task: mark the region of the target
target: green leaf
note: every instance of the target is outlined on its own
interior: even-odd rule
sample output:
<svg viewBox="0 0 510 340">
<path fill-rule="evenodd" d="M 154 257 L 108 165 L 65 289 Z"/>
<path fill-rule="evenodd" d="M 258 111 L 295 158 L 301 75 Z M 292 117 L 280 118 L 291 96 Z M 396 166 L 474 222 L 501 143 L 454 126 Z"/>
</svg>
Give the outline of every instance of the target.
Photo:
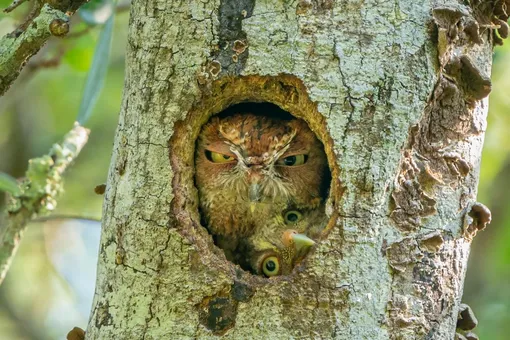
<svg viewBox="0 0 510 340">
<path fill-rule="evenodd" d="M 14 195 L 20 194 L 21 192 L 17 182 L 16 179 L 5 173 L 0 172 L 0 191 L 4 191 Z"/>
<path fill-rule="evenodd" d="M 97 43 L 91 67 L 87 77 L 78 115 L 77 120 L 80 125 L 84 125 L 89 118 L 96 103 L 104 84 L 104 81 L 106 76 L 113 30 L 114 16 L 114 11 L 103 27 Z"/>
<path fill-rule="evenodd" d="M 96 25 L 105 23 L 112 15 L 114 11 L 114 3 L 110 0 L 92 0 L 87 3 L 81 6 L 78 13 L 84 21 L 91 25 Z"/>
</svg>

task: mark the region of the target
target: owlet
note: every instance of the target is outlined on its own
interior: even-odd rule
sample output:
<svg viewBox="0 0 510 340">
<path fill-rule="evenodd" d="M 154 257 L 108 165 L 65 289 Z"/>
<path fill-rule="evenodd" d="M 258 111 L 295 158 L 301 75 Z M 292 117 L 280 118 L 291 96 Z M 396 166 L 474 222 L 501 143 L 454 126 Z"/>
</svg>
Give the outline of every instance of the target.
<svg viewBox="0 0 510 340">
<path fill-rule="evenodd" d="M 283 211 L 281 215 L 278 215 L 263 226 L 259 228 L 249 237 L 241 240 L 238 255 L 241 266 L 257 274 L 269 277 L 289 274 L 297 263 L 306 255 L 308 251 L 320 237 L 322 231 L 327 225 L 327 217 L 324 211 L 324 205 L 315 209 L 307 210 L 291 210 Z"/>
<path fill-rule="evenodd" d="M 217 245 L 224 249 L 227 256 L 231 258 L 241 239 L 248 237 L 272 218 L 290 206 L 300 209 L 313 209 L 319 206 L 325 197 L 329 173 L 326 157 L 322 144 L 304 121 L 297 119 L 283 119 L 247 113 L 222 117 L 214 116 L 204 125 L 197 141 L 195 158 L 196 172 L 196 185 L 198 189 L 202 218 L 206 226 L 215 239 Z"/>
</svg>

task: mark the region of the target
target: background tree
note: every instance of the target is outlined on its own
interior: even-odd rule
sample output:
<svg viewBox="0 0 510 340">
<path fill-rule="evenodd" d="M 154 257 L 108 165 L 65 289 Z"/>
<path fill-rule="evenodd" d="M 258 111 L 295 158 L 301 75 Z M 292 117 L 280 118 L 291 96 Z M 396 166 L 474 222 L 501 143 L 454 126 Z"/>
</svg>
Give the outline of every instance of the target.
<svg viewBox="0 0 510 340">
<path fill-rule="evenodd" d="M 423 303 L 420 311 L 420 303 L 427 300 L 425 296 L 409 294 L 404 283 L 414 278 L 405 276 L 419 271 L 427 260 L 433 263 L 444 255 L 443 252 L 455 250 L 454 243 L 462 243 L 460 218 L 471 206 L 469 201 L 459 211 L 441 202 L 459 202 L 458 196 L 475 183 L 476 176 L 462 179 L 464 164 L 451 154 L 437 156 L 438 150 L 425 150 L 429 141 L 423 137 L 441 140 L 441 124 L 423 134 L 423 128 L 411 133 L 409 128 L 420 122 L 420 127 L 427 126 L 427 119 L 447 124 L 437 118 L 437 107 L 431 105 L 441 94 L 437 93 L 427 102 L 428 97 L 434 89 L 442 89 L 441 76 L 448 75 L 460 89 L 460 95 L 453 89 L 453 100 L 472 99 L 486 84 L 483 68 L 479 78 L 476 71 L 483 66 L 460 59 L 460 68 L 455 61 L 450 65 L 452 68 L 434 67 L 434 30 L 427 30 L 431 21 L 430 8 L 408 8 L 400 3 L 400 11 L 395 12 L 363 4 L 364 7 L 343 6 L 339 4 L 315 3 L 310 8 L 308 3 L 282 5 L 269 11 L 264 10 L 265 4 L 256 4 L 253 14 L 250 8 L 246 9 L 246 19 L 242 20 L 241 34 L 244 32 L 246 36 L 229 36 L 228 30 L 216 35 L 221 44 L 222 39 L 233 44 L 237 39 L 249 47 L 239 54 L 229 47 L 207 56 L 207 47 L 215 47 L 206 41 L 195 41 L 191 38 L 198 35 L 193 30 L 210 33 L 209 29 L 202 31 L 197 26 L 214 23 L 212 32 L 222 32 L 216 21 L 205 19 L 211 12 L 209 7 L 202 13 L 194 8 L 178 10 L 149 8 L 150 16 L 174 22 L 172 28 L 179 31 L 174 42 L 164 23 L 154 19 L 148 20 L 152 38 L 158 37 L 158 31 L 167 33 L 160 48 L 155 42 L 145 37 L 136 39 L 136 29 L 127 54 L 132 63 L 128 71 L 128 88 L 133 92 L 126 92 L 121 126 L 118 135 L 117 163 L 126 160 L 125 166 L 117 168 L 122 187 L 112 183 L 110 198 L 115 196 L 117 204 L 127 202 L 132 209 L 129 216 L 122 215 L 120 227 L 107 224 L 113 211 L 123 211 L 119 207 L 106 211 L 106 233 L 112 233 L 111 240 L 115 241 L 105 248 L 108 251 L 102 259 L 114 268 L 106 278 L 112 285 L 121 280 L 132 283 L 146 281 L 149 289 L 143 292 L 158 293 L 148 309 L 145 300 L 136 297 L 120 300 L 121 305 L 97 305 L 95 319 L 102 315 L 106 317 L 103 332 L 110 332 L 117 323 L 125 322 L 129 326 L 117 328 L 131 333 L 143 330 L 156 335 L 158 331 L 170 331 L 172 328 L 162 313 L 186 315 L 186 319 L 204 320 L 213 305 L 200 301 L 200 297 L 213 296 L 213 299 L 222 309 L 220 302 L 224 301 L 224 306 L 237 306 L 236 324 L 229 334 L 242 335 L 239 332 L 248 331 L 248 321 L 252 304 L 257 304 L 257 319 L 262 323 L 263 331 L 285 334 L 282 328 L 290 322 L 290 314 L 279 314 L 279 304 L 283 299 L 287 307 L 295 304 L 291 294 L 302 297 L 296 302 L 316 307 L 305 316 L 310 324 L 305 322 L 303 329 L 295 329 L 296 332 L 310 332 L 316 329 L 315 321 L 324 325 L 336 314 L 341 326 L 338 335 L 348 337 L 347 334 L 376 334 L 385 314 L 390 322 L 409 308 L 410 315 L 398 324 L 390 324 L 396 332 L 423 331 L 429 327 L 427 318 L 434 316 L 434 307 Z M 223 72 L 241 72 L 243 74 L 276 74 L 282 72 L 297 74 L 304 83 L 313 102 L 319 103 L 317 111 L 328 118 L 323 119 L 314 111 L 313 103 L 310 107 L 293 104 L 286 92 L 272 78 L 252 77 L 248 81 L 231 84 L 219 73 L 218 80 L 235 94 L 234 89 L 247 96 L 248 89 L 260 89 L 261 84 L 268 84 L 268 90 L 260 94 L 263 100 L 272 100 L 297 115 L 302 115 L 327 143 L 327 133 L 337 134 L 329 146 L 334 146 L 335 155 L 330 154 L 330 162 L 337 165 L 341 186 L 346 189 L 331 200 L 339 214 L 338 225 L 308 260 L 305 271 L 291 279 L 291 283 L 279 282 L 260 288 L 264 284 L 257 281 L 256 291 L 249 301 L 238 301 L 229 293 L 241 289 L 235 281 L 241 282 L 241 287 L 252 287 L 254 283 L 245 273 L 233 280 L 229 271 L 233 268 L 221 258 L 221 252 L 214 259 L 208 249 L 212 247 L 203 230 L 187 228 L 184 221 L 170 221 L 170 232 L 166 228 L 168 217 L 163 209 L 160 211 L 147 205 L 169 201 L 161 207 L 168 206 L 171 196 L 165 171 L 169 169 L 166 146 L 170 137 L 168 126 L 192 109 L 191 116 L 207 118 L 200 115 L 214 113 L 229 99 L 220 97 L 218 106 L 194 104 L 201 95 L 207 104 L 208 92 L 217 95 L 217 83 L 209 85 L 207 79 L 215 76 L 219 60 Z M 468 21 L 470 15 L 461 15 L 453 9 L 437 13 L 439 52 L 446 46 L 442 42 L 459 44 L 470 58 L 478 59 L 480 45 L 471 45 L 461 29 L 460 40 L 455 40 L 455 25 L 448 24 L 448 20 Z M 198 300 L 197 305 L 182 302 L 170 288 L 171 271 L 187 278 L 190 284 L 195 281 L 200 290 L 192 295 Z M 163 191 L 147 188 L 126 196 L 131 197 L 128 201 L 118 199 L 123 190 L 133 190 L 129 183 L 159 182 L 155 178 L 167 184 Z M 170 233 L 170 236 L 154 238 L 154 242 L 168 241 L 168 247 L 164 243 L 153 252 L 161 252 L 161 257 L 146 255 L 145 250 L 155 248 L 149 236 L 133 238 L 132 235 L 143 235 L 143 231 Z M 392 195 L 397 203 L 400 196 L 413 198 L 413 190 L 402 189 L 407 184 L 414 188 L 418 182 L 427 196 L 418 195 L 415 201 L 421 204 L 391 205 Z M 407 218 L 417 211 L 411 208 L 432 205 L 428 197 L 435 199 L 436 212 L 416 222 Z M 143 66 L 142 71 L 157 69 L 155 83 L 136 92 L 144 77 L 138 78 L 136 67 Z M 181 248 L 182 231 L 198 230 L 192 241 L 199 255 L 188 256 L 186 244 Z M 446 320 L 436 319 L 439 325 L 437 329 L 446 331 L 452 326 L 455 310 L 448 297 L 445 314 Z M 156 62 L 157 58 L 165 59 L 165 46 L 180 46 L 179 52 L 172 51 L 173 70 L 160 69 L 165 63 Z M 295 89 L 299 100 L 307 104 L 305 92 L 299 81 L 287 76 L 282 83 Z M 448 232 L 441 232 L 439 236 L 421 239 L 424 233 L 419 230 L 447 225 Z M 224 273 L 215 279 L 227 283 L 220 284 L 220 295 L 214 299 L 217 287 L 212 280 L 210 285 L 203 285 L 203 277 Z M 151 130 L 151 135 L 148 134 L 150 121 L 157 115 L 164 123 L 165 131 Z M 132 27 L 141 27 L 147 18 L 136 13 L 144 4 L 135 5 Z M 430 162 L 413 183 L 412 168 L 416 174 L 425 161 L 410 157 L 419 154 Z M 276 30 L 268 29 L 285 18 L 288 19 L 277 33 L 283 36 L 280 43 L 274 43 Z M 136 299 L 138 309 L 133 317 L 121 317 L 123 309 L 132 307 Z M 219 13 L 220 24 L 230 16 L 239 21 L 224 8 L 212 14 Z M 138 147 L 132 141 L 140 141 L 150 158 L 130 149 Z M 475 88 L 464 88 L 463 77 L 475 77 Z M 124 126 L 136 126 L 142 130 L 125 134 L 126 142 L 122 142 Z M 459 114 L 442 115 L 449 110 L 442 110 L 440 117 L 453 117 L 450 123 L 457 127 Z M 399 257 L 402 250 L 416 250 L 417 258 Z M 187 265 L 182 268 L 176 259 L 180 253 L 182 262 L 199 268 L 189 274 Z M 147 317 L 147 323 L 139 313 L 149 312 L 161 320 L 161 328 L 157 326 L 157 319 Z M 465 156 L 466 162 L 476 168 L 477 154 Z M 458 298 L 461 282 L 457 281 L 449 293 Z M 145 158 L 145 174 L 137 174 L 137 166 L 144 166 L 135 160 Z M 384 299 L 391 295 L 397 299 L 398 306 L 388 305 Z M 386 212 L 396 211 L 397 227 L 394 221 L 388 220 Z M 320 289 L 313 285 L 316 282 L 333 282 L 335 285 L 327 285 Z M 408 170 L 403 177 L 409 182 L 399 181 L 398 173 L 403 169 Z M 388 51 L 378 47 L 386 46 L 388 41 L 397 41 Z M 192 147 L 182 151 L 181 158 L 189 157 Z M 313 292 L 298 293 L 301 288 L 320 292 L 319 298 Z M 468 122 L 480 113 L 478 109 L 475 114 L 468 110 Z M 131 109 L 138 103 L 147 103 L 147 108 Z M 443 263 L 447 267 L 453 263 L 453 255 Z M 433 251 L 442 237 L 443 244 L 436 253 Z M 105 294 L 104 299 L 110 300 L 117 291 Z M 198 66 L 186 68 L 181 65 L 203 65 L 205 73 Z M 427 214 L 431 210 L 418 209 L 418 215 Z M 444 171 L 441 165 L 451 165 L 452 171 Z M 401 157 L 401 148 L 412 150 Z M 136 47 L 155 53 L 136 52 Z M 352 323 L 350 321 L 363 317 L 364 322 Z M 197 329 L 188 323 L 180 325 L 194 330 Z M 490 49 L 486 47 L 483 56 L 490 56 Z M 184 93 L 177 101 L 173 93 Z M 164 193 L 157 196 L 145 194 L 150 192 Z M 192 18 L 187 18 L 186 14 L 179 13 L 188 10 Z M 171 105 L 160 106 L 166 98 Z M 418 136 L 414 145 L 410 136 Z M 334 32 L 329 24 L 337 23 Z M 401 70 L 396 67 L 410 62 Z M 198 332 L 209 332 L 200 326 Z M 230 57 L 233 63 L 229 66 L 226 62 Z M 171 169 L 179 169 L 179 161 Z M 479 108 L 481 104 L 474 100 L 475 107 Z M 387 294 L 367 296 L 366 293 Z M 471 136 L 477 144 L 481 140 Z M 132 181 L 132 176 L 138 176 L 137 181 Z M 157 269 L 157 273 L 152 273 L 150 268 Z M 368 15 L 377 9 L 378 14 Z M 404 290 L 401 295 L 395 288 Z M 237 299 L 247 294 L 241 292 Z M 169 303 L 177 307 L 171 310 Z M 206 269 L 212 273 L 201 273 Z M 408 21 L 409 16 L 417 19 Z M 482 29 L 485 35 L 490 31 Z M 156 227 L 152 220 L 162 227 Z M 287 24 L 295 21 L 295 26 Z M 391 245 L 395 241 L 405 241 Z M 454 152 L 458 146 L 454 143 Z M 195 82 L 201 83 L 202 89 Z M 150 285 L 156 281 L 160 284 Z"/>
</svg>

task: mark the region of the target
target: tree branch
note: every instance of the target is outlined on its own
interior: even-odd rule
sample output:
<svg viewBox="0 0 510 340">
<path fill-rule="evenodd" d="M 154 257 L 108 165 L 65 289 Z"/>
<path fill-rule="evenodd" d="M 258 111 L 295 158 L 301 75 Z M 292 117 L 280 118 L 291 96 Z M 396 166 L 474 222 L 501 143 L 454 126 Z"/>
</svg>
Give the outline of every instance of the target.
<svg viewBox="0 0 510 340">
<path fill-rule="evenodd" d="M 47 4 L 41 7 L 39 3 L 35 4 L 30 15 L 25 22 L 18 29 L 11 33 L 6 35 L 0 39 L 0 96 L 4 94 L 13 82 L 18 76 L 21 70 L 25 65 L 28 59 L 35 55 L 51 36 L 65 36 L 69 31 L 69 16 L 73 14 L 86 0 L 69 0 L 59 2 L 55 4 L 54 8 Z M 4 11 L 11 11 L 25 0 L 15 1 Z"/>
<path fill-rule="evenodd" d="M 18 37 L 16 34 L 9 34 L 0 39 L 0 95 L 3 95 L 17 77 L 28 59 L 38 52 L 40 48 L 44 45 L 51 35 L 64 34 L 68 32 L 68 16 L 59 10 L 53 9 L 47 4 L 42 7 L 39 15 L 33 21 Z"/>
<path fill-rule="evenodd" d="M 57 203 L 56 198 L 63 189 L 62 176 L 65 171 L 74 160 L 88 140 L 89 131 L 76 123 L 74 127 L 64 138 L 62 144 L 55 144 L 47 155 L 30 160 L 25 180 L 21 184 L 21 194 L 13 198 L 5 214 L 1 217 L 0 234 L 0 284 L 2 283 L 9 268 L 26 226 L 31 219 L 55 209 Z"/>
<path fill-rule="evenodd" d="M 94 222 L 101 222 L 101 218 L 99 217 L 90 217 L 78 215 L 67 214 L 64 214 L 60 215 L 54 215 L 38 217 L 31 220 L 32 223 L 42 223 L 50 221 L 61 220 L 76 220 Z"/>
<path fill-rule="evenodd" d="M 14 0 L 8 7 L 3 10 L 5 11 L 3 12 L 8 13 L 12 11 L 19 6 L 29 0 Z"/>
</svg>

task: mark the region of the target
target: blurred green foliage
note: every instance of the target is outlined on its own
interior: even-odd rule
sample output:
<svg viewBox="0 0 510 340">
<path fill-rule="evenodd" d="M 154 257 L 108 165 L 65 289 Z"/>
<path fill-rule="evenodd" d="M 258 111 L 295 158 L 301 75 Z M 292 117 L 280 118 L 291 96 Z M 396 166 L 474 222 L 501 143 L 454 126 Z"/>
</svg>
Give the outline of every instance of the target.
<svg viewBox="0 0 510 340">
<path fill-rule="evenodd" d="M 490 96 L 488 123 L 483 149 L 478 196 L 477 200 L 488 206 L 492 212 L 492 223 L 475 237 L 472 245 L 465 285 L 463 301 L 467 303 L 472 307 L 479 322 L 476 332 L 481 339 L 494 340 L 506 340 L 510 331 L 510 203 L 509 195 L 510 189 L 510 108 L 510 42 L 505 40 L 505 45 L 495 49 L 492 77 L 493 90 Z"/>
<path fill-rule="evenodd" d="M 59 339 L 75 326 L 86 327 L 88 314 L 78 302 L 92 297 L 80 298 L 79 289 L 91 293 L 95 278 L 89 267 L 94 265 L 97 253 L 98 224 L 56 221 L 35 223 L 30 226 L 13 266 L 0 290 L 0 334 L 2 339 Z M 478 200 L 493 210 L 493 223 L 475 238 L 470 257 L 463 301 L 471 305 L 480 322 L 476 332 L 483 340 L 506 340 L 510 331 L 510 214 L 508 192 L 510 185 L 510 94 L 510 41 L 496 49 L 493 68 L 493 91 L 490 97 L 490 109 L 482 161 Z M 81 21 L 73 19 L 71 33 L 84 32 L 77 37 L 62 40 L 54 39 L 39 54 L 51 58 L 62 47 L 66 52 L 57 68 L 41 69 L 31 73 L 25 71 L 14 85 L 0 101 L 0 170 L 16 177 L 24 176 L 28 159 L 42 155 L 71 128 L 77 115 L 87 71 L 90 66 L 99 31 L 98 27 L 90 29 Z M 95 186 L 106 182 L 114 134 L 116 127 L 124 78 L 124 54 L 128 19 L 127 13 L 116 16 L 111 59 L 104 89 L 87 127 L 92 131 L 89 141 L 75 164 L 66 175 L 65 193 L 60 199 L 56 214 L 61 214 L 100 218 L 103 196 L 96 195 L 93 190 Z M 0 35 L 12 30 L 15 19 L 0 12 Z M 62 258 L 71 259 L 71 272 L 66 271 Z M 17 12 L 26 13 L 29 7 L 24 3 Z M 6 7 L 10 1 L 0 0 L 0 7 Z M 85 260 L 89 261 L 84 265 L 78 264 Z"/>
<path fill-rule="evenodd" d="M 89 270 L 96 267 L 99 223 L 83 221 L 53 220 L 43 223 L 34 223 L 29 226 L 13 265 L 0 289 L 0 339 L 64 339 L 66 333 L 75 326 L 86 327 L 96 274 Z M 43 155 L 71 129 L 78 113 L 87 75 L 102 25 L 89 28 L 75 15 L 72 20 L 70 33 L 78 36 L 62 39 L 52 39 L 31 61 L 48 60 L 58 56 L 61 50 L 65 51 L 57 67 L 31 70 L 29 64 L 4 97 L 0 97 L 0 170 L 18 178 L 24 175 L 29 159 Z M 95 186 L 106 182 L 114 135 L 117 123 L 124 78 L 124 63 L 128 16 L 126 11 L 116 16 L 109 66 L 103 90 L 91 117 L 84 125 L 92 130 L 88 143 L 65 177 L 65 193 L 61 196 L 55 214 L 100 218 L 103 197 L 94 193 Z M 0 35 L 10 32 L 14 28 L 16 13 L 0 22 Z M 72 264 L 62 265 L 64 259 L 74 259 Z M 59 234 L 60 242 L 49 244 Z M 5 0 L 0 0 L 0 6 L 4 5 Z"/>
<path fill-rule="evenodd" d="M 94 37 L 90 34 L 84 34 L 84 35 L 75 39 L 69 39 L 65 44 L 69 46 L 65 53 L 64 58 L 65 63 L 69 66 L 76 71 L 81 72 L 87 72 L 91 64 L 94 50 L 90 47 L 95 45 Z M 80 30 L 85 30 L 87 26 L 83 24 Z"/>
</svg>

